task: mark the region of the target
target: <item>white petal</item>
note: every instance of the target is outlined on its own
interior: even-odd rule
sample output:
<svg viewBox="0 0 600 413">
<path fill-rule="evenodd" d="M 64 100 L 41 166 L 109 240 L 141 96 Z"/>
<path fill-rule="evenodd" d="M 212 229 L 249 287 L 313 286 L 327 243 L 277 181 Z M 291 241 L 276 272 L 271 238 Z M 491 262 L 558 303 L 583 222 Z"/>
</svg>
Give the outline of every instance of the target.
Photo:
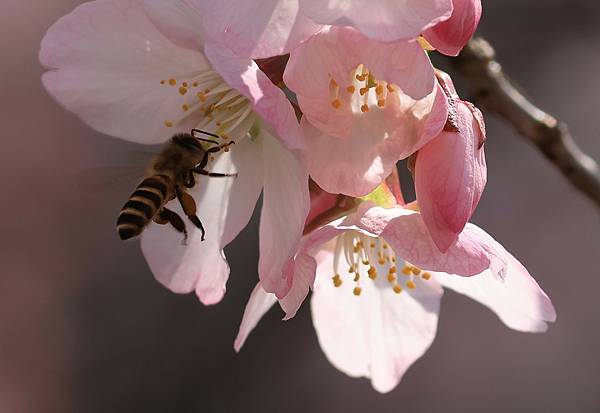
<svg viewBox="0 0 600 413">
<path fill-rule="evenodd" d="M 234 343 L 234 348 L 236 352 L 239 352 L 249 335 L 264 315 L 277 301 L 275 295 L 264 291 L 259 282 L 255 287 L 245 308 L 239 331 Z"/>
<path fill-rule="evenodd" d="M 144 232 L 142 238 L 142 249 L 150 267 L 156 278 L 167 287 L 176 293 L 187 293 L 195 290 L 201 301 L 206 305 L 217 303 L 223 296 L 229 273 L 229 268 L 222 251 L 223 247 L 233 240 L 250 219 L 262 186 L 262 159 L 259 145 L 249 139 L 245 139 L 228 153 L 223 153 L 207 168 L 211 171 L 225 173 L 239 172 L 238 178 L 211 178 L 198 176 L 196 187 L 190 191 L 197 204 L 197 213 L 206 230 L 206 239 L 202 243 L 200 231 L 184 218 L 189 234 L 187 245 L 182 245 L 183 236 L 168 225 L 162 226 L 152 223 Z M 176 201 L 172 201 L 166 206 L 184 217 L 180 207 Z"/>
<path fill-rule="evenodd" d="M 464 277 L 439 273 L 435 274 L 435 278 L 444 286 L 469 297 L 479 302 L 494 311 L 507 326 L 518 331 L 531 332 L 543 332 L 547 330 L 547 322 L 554 322 L 556 318 L 555 310 L 549 298 L 521 263 L 507 252 L 508 267 L 504 279 L 493 275 L 491 271 L 487 270 L 480 274 L 470 277 Z"/>
<path fill-rule="evenodd" d="M 329 259 L 319 263 L 311 304 L 313 321 L 321 346 L 327 357 L 334 366 L 352 377 L 370 377 L 374 388 L 381 392 L 388 392 L 397 385 L 408 368 L 429 348 L 436 334 L 440 300 L 443 292 L 441 287 L 435 282 L 415 280 L 417 288 L 410 293 L 406 290 L 399 294 L 394 293 L 386 279 L 380 276 L 376 281 L 366 280 L 361 282 L 362 294 L 356 297 L 352 291 L 354 284 L 350 278 L 344 278 L 342 285 L 336 288 L 331 282 L 332 268 L 332 254 Z"/>
<path fill-rule="evenodd" d="M 259 232 L 260 249 L 259 266 L 259 276 L 264 289 L 269 292 L 274 292 L 280 299 L 286 294 L 291 286 L 291 280 L 286 280 L 283 273 L 284 266 L 293 258 L 297 251 L 310 205 L 308 186 L 308 174 L 306 166 L 297 151 L 292 151 L 285 148 L 280 140 L 270 135 L 263 125 L 262 139 L 264 166 L 264 179 L 263 202 Z"/>
</svg>

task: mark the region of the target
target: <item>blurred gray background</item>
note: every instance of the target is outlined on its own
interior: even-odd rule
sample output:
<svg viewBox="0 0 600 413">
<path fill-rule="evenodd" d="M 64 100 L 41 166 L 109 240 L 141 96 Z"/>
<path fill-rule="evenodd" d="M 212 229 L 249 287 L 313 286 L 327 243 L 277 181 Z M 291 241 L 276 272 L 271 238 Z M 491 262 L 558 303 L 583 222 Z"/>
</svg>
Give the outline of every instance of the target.
<svg viewBox="0 0 600 413">
<path fill-rule="evenodd" d="M 193 295 L 175 296 L 153 280 L 136 243 L 120 243 L 114 228 L 115 217 L 131 188 L 96 195 L 79 192 L 76 176 L 85 168 L 123 162 L 132 145 L 95 133 L 52 101 L 41 87 L 37 50 L 46 28 L 80 2 L 71 0 L 37 1 L 3 0 L 0 18 L 0 122 L 2 133 L 0 192 L 3 196 L 0 249 L 0 412 L 197 412 L 204 411 L 259 412 L 273 411 L 416 412 L 591 412 L 600 410 L 600 273 L 597 262 L 600 251 L 600 218 L 594 206 L 567 184 L 560 174 L 532 147 L 496 118 L 488 117 L 487 157 L 490 176 L 487 188 L 474 220 L 520 258 L 550 295 L 558 311 L 558 322 L 543 336 L 511 332 L 487 309 L 449 291 L 444 298 L 438 336 L 429 352 L 413 366 L 397 389 L 386 395 L 377 394 L 366 379 L 350 379 L 333 368 L 320 351 L 306 304 L 294 320 L 282 323 L 278 309 L 270 312 L 238 355 L 231 348 L 246 300 L 256 280 L 257 248 L 256 220 L 226 249 L 233 270 L 225 300 L 215 307 L 203 307 Z M 600 90 L 600 3 L 588 0 L 484 1 L 484 17 L 479 31 L 492 42 L 504 67 L 540 106 L 568 123 L 581 148 L 600 160 L 598 97 Z"/>
</svg>

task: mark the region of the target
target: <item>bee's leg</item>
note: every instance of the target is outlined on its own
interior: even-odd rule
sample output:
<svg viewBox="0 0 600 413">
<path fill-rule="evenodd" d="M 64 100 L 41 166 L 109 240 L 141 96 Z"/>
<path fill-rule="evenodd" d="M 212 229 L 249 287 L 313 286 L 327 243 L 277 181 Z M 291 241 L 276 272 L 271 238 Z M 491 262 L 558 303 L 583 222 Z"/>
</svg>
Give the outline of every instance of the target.
<svg viewBox="0 0 600 413">
<path fill-rule="evenodd" d="M 192 188 L 194 187 L 196 182 L 195 183 L 195 178 L 192 170 L 191 172 L 190 170 L 188 181 L 185 186 L 188 188 Z"/>
<path fill-rule="evenodd" d="M 215 153 L 220 151 L 226 148 L 235 143 L 236 142 L 232 141 L 225 144 L 220 145 L 207 149 L 202 159 L 195 168 L 203 169 L 208 164 L 208 160 L 211 153 Z"/>
<path fill-rule="evenodd" d="M 211 177 L 236 177 L 239 175 L 236 173 L 230 174 L 218 173 L 207 171 L 199 167 L 197 167 L 192 171 L 194 172 L 203 175 Z"/>
<path fill-rule="evenodd" d="M 185 225 L 183 221 L 179 215 L 173 211 L 163 207 L 154 218 L 153 221 L 160 225 L 164 225 L 169 223 L 179 232 L 184 233 L 184 245 L 187 241 L 188 235 Z"/>
<path fill-rule="evenodd" d="M 205 237 L 205 231 L 203 226 L 200 220 L 196 215 L 196 204 L 193 197 L 179 187 L 176 187 L 176 191 L 177 197 L 182 207 L 185 214 L 190 220 L 201 232 L 201 241 L 204 241 Z"/>
</svg>

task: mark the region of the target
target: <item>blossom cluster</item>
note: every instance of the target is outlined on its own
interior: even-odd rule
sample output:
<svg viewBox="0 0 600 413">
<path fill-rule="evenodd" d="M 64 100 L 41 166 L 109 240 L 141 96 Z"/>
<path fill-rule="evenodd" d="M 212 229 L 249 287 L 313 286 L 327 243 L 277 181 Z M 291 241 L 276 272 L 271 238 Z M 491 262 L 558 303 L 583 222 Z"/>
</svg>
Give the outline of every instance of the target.
<svg viewBox="0 0 600 413">
<path fill-rule="evenodd" d="M 219 136 L 225 142 L 236 142 L 230 151 L 216 154 L 208 167 L 216 172 L 239 174 L 235 180 L 200 177 L 191 192 L 206 227 L 206 241 L 192 226 L 187 243 L 182 246 L 179 234 L 167 226 L 151 225 L 142 234 L 141 248 L 157 280 L 176 293 L 195 292 L 205 305 L 218 303 L 225 293 L 229 270 L 223 249 L 247 224 L 262 192 L 259 234 L 259 279 L 246 308 L 234 347 L 239 350 L 264 313 L 278 302 L 288 319 L 294 316 L 310 292 L 313 321 L 322 348 L 333 365 L 351 376 L 370 378 L 375 389 L 384 393 L 394 388 L 408 368 L 427 350 L 435 336 L 443 286 L 466 295 L 491 308 L 507 326 L 520 331 L 543 332 L 556 316 L 551 302 L 522 264 L 481 228 L 469 223 L 486 184 L 485 125 L 480 110 L 460 98 L 449 76 L 433 67 L 428 55 L 434 50 L 455 57 L 476 30 L 481 14 L 480 0 L 374 0 L 368 3 L 356 0 L 95 0 L 83 4 L 56 22 L 43 39 L 39 59 L 48 70 L 42 77 L 45 88 L 60 103 L 93 128 L 108 135 L 143 144 L 165 143 L 173 134 L 198 128 Z M 415 183 L 416 201 L 405 203 L 398 185 L 395 163 L 407 158 Z M 169 208 L 182 212 L 175 202 Z"/>
</svg>

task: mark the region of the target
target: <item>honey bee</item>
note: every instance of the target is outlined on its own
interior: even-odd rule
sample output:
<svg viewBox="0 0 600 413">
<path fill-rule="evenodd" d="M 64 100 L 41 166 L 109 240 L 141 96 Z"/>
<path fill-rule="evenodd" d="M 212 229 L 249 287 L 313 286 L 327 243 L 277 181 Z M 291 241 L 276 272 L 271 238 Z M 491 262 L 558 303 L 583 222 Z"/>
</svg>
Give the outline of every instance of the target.
<svg viewBox="0 0 600 413">
<path fill-rule="evenodd" d="M 201 231 L 201 241 L 205 240 L 205 229 L 196 214 L 196 206 L 194 198 L 186 191 L 196 185 L 194 173 L 210 177 L 236 177 L 238 174 L 227 174 L 211 172 L 204 169 L 208 162 L 210 154 L 225 150 L 234 142 L 220 144 L 214 140 L 197 137 L 197 133 L 219 138 L 217 135 L 197 129 L 192 129 L 190 133 L 175 134 L 170 140 L 154 158 L 150 164 L 144 178 L 120 211 L 116 225 L 119 236 L 123 241 L 140 235 L 151 220 L 160 225 L 171 224 L 176 230 L 184 235 L 184 244 L 187 239 L 188 233 L 183 219 L 175 212 L 165 207 L 168 202 L 176 198 L 182 206 L 183 211 L 191 222 Z M 206 149 L 202 146 L 202 141 L 214 145 Z"/>
</svg>

